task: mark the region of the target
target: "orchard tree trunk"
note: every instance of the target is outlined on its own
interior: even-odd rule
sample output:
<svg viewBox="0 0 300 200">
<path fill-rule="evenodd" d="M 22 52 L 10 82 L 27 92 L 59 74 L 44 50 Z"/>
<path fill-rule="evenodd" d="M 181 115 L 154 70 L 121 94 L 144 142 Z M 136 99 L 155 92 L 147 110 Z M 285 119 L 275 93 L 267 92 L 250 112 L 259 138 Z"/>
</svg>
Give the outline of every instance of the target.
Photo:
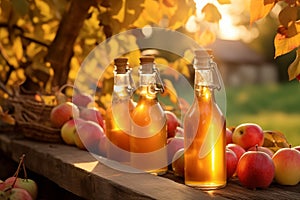
<svg viewBox="0 0 300 200">
<path fill-rule="evenodd" d="M 56 36 L 49 48 L 48 54 L 45 61 L 50 62 L 52 67 L 54 71 L 54 75 L 52 85 L 54 87 L 59 87 L 66 83 L 68 78 L 68 75 L 70 68 L 69 64 L 72 56 L 73 56 L 73 46 L 86 17 L 87 17 L 89 8 L 94 4 L 95 4 L 95 0 L 71 0 L 67 10 L 64 14 L 59 26 Z"/>
</svg>

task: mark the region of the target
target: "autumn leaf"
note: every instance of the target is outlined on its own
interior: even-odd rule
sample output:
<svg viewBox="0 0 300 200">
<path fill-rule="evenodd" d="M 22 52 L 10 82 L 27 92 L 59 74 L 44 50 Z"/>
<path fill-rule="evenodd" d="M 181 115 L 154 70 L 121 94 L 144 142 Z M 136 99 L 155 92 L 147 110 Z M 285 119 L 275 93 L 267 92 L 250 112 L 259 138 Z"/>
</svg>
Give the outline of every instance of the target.
<svg viewBox="0 0 300 200">
<path fill-rule="evenodd" d="M 231 0 L 218 0 L 218 3 L 222 5 L 223 4 L 231 4 Z"/>
<path fill-rule="evenodd" d="M 222 17 L 218 9 L 214 4 L 208 3 L 203 7 L 202 12 L 204 15 L 204 19 L 209 22 L 216 23 L 220 22 L 219 21 Z"/>
<path fill-rule="evenodd" d="M 298 76 L 300 75 L 300 50 L 298 49 L 297 48 L 296 55 L 296 59 L 291 64 L 288 69 L 289 80 L 293 80 L 294 79 Z"/>
<path fill-rule="evenodd" d="M 266 1 L 260 0 L 251 0 L 250 5 L 250 24 L 251 24 L 256 21 L 260 19 L 266 17 L 264 16 L 268 15 L 271 10 L 272 10 L 275 5 L 277 1 L 275 0 L 264 0 Z"/>
<path fill-rule="evenodd" d="M 287 37 L 279 33 L 275 36 L 274 42 L 275 50 L 275 58 L 279 56 L 287 53 L 291 51 L 299 46 L 300 46 L 300 35 L 299 31 L 298 32 L 298 33 L 292 37 Z M 295 22 L 296 30 L 297 30 L 300 30 L 300 22 Z"/>
<path fill-rule="evenodd" d="M 195 10 L 195 5 L 194 1 L 190 0 L 188 1 L 184 1 L 178 0 L 177 2 L 177 6 L 175 12 L 175 13 L 169 20 L 169 24 L 168 28 L 174 29 L 175 30 L 181 27 L 182 26 L 184 26 L 189 18 L 189 16 L 191 16 L 194 14 Z"/>
<path fill-rule="evenodd" d="M 204 30 L 204 31 L 196 33 L 195 38 L 195 39 L 199 44 L 204 46 L 210 44 L 214 42 L 216 38 L 216 35 L 211 30 L 207 29 Z"/>
<path fill-rule="evenodd" d="M 293 7 L 287 6 L 283 8 L 280 12 L 278 16 L 278 17 L 280 24 L 284 26 L 284 27 L 288 27 L 290 24 L 291 23 L 297 20 L 298 10 L 298 8 L 297 7 Z"/>
</svg>

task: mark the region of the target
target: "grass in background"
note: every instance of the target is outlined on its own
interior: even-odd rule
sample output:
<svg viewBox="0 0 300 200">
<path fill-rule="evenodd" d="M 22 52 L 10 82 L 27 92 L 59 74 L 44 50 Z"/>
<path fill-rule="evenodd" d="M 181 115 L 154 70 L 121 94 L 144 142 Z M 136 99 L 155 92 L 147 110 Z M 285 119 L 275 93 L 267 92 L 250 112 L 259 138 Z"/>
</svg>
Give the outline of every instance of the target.
<svg viewBox="0 0 300 200">
<path fill-rule="evenodd" d="M 250 122 L 257 123 L 265 130 L 277 130 L 283 132 L 286 136 L 290 144 L 294 146 L 300 145 L 300 84 L 297 82 L 289 82 L 284 84 L 264 85 L 255 85 L 239 87 L 226 87 L 227 103 L 227 110 L 226 114 L 227 120 L 227 126 L 235 126 L 241 123 Z"/>
</svg>

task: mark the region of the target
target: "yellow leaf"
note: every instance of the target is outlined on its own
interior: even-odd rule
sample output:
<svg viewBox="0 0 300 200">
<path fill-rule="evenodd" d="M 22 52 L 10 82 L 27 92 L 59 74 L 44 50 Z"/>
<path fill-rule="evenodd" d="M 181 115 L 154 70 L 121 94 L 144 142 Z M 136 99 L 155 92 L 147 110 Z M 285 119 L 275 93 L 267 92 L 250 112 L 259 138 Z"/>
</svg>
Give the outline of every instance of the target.
<svg viewBox="0 0 300 200">
<path fill-rule="evenodd" d="M 196 39 L 195 37 L 196 40 L 199 44 L 204 46 L 212 43 L 215 41 L 216 37 L 215 32 L 214 34 L 211 30 L 207 29 L 202 32 L 199 32 L 195 35 Z"/>
<path fill-rule="evenodd" d="M 296 55 L 296 59 L 291 64 L 288 68 L 288 70 L 289 80 L 293 80 L 294 79 L 299 75 L 300 75 L 300 50 L 298 49 L 297 48 Z"/>
<path fill-rule="evenodd" d="M 218 9 L 214 4 L 208 3 L 203 7 L 202 12 L 204 15 L 204 19 L 209 22 L 216 23 L 218 23 L 221 18 L 222 18 L 220 13 Z"/>
<path fill-rule="evenodd" d="M 276 4 L 276 0 L 270 0 L 266 1 L 260 0 L 251 0 L 250 7 L 250 24 L 251 24 L 256 21 L 266 16 L 272 9 L 275 5 Z"/>
<path fill-rule="evenodd" d="M 275 51 L 275 58 L 279 56 L 287 53 L 291 51 L 299 46 L 300 46 L 300 33 L 299 33 L 295 35 L 295 36 L 287 38 L 288 37 L 284 37 L 280 34 L 277 34 L 275 37 L 274 41 Z"/>
<path fill-rule="evenodd" d="M 41 0 L 35 0 L 36 5 L 38 9 L 39 9 L 42 16 L 43 16 L 44 20 L 48 20 L 52 18 L 51 10 L 49 5 L 45 2 Z"/>
<path fill-rule="evenodd" d="M 131 51 L 127 54 L 123 55 L 128 58 L 128 62 L 130 66 L 131 67 L 133 68 L 135 66 L 139 66 L 140 62 L 139 64 L 139 59 L 137 59 L 141 56 L 141 52 L 138 50 L 134 50 L 136 51 Z"/>
<path fill-rule="evenodd" d="M 231 4 L 231 0 L 218 0 L 218 3 L 221 4 Z"/>
<path fill-rule="evenodd" d="M 188 1 L 181 1 L 181 0 L 177 2 L 177 4 L 175 12 L 170 18 L 169 16 L 169 23 L 168 28 L 175 30 L 185 25 L 190 16 L 191 16 L 194 14 L 195 14 L 196 7 L 195 6 L 195 2 L 190 0 Z"/>
<path fill-rule="evenodd" d="M 159 22 L 162 17 L 162 13 L 160 9 L 160 5 L 158 1 L 152 0 L 145 0 L 144 4 L 144 8 L 137 20 L 133 23 L 134 25 L 135 26 L 141 28 L 146 25 L 153 24 L 159 24 Z"/>
<path fill-rule="evenodd" d="M 23 51 L 21 38 L 20 37 L 16 37 L 13 44 L 13 48 L 12 46 L 14 53 L 15 51 L 15 55 L 17 60 L 21 60 L 23 56 Z"/>
</svg>

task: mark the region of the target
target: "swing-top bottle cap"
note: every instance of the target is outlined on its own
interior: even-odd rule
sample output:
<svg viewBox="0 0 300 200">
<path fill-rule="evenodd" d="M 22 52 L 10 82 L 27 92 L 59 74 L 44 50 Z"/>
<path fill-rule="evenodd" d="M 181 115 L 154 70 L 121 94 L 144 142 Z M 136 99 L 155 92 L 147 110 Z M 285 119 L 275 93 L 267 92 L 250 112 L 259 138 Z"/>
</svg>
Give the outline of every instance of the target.
<svg viewBox="0 0 300 200">
<path fill-rule="evenodd" d="M 141 66 L 140 69 L 143 74 L 148 74 L 153 73 L 153 66 L 155 58 L 154 56 L 143 56 L 141 57 L 140 58 L 140 62 Z"/>
<path fill-rule="evenodd" d="M 211 57 L 212 55 L 212 50 L 210 49 L 198 49 L 194 51 L 195 57 L 200 58 Z"/>
<path fill-rule="evenodd" d="M 114 59 L 115 67 L 115 71 L 119 74 L 125 74 L 128 70 L 128 59 L 123 57 L 118 58 Z"/>
</svg>

